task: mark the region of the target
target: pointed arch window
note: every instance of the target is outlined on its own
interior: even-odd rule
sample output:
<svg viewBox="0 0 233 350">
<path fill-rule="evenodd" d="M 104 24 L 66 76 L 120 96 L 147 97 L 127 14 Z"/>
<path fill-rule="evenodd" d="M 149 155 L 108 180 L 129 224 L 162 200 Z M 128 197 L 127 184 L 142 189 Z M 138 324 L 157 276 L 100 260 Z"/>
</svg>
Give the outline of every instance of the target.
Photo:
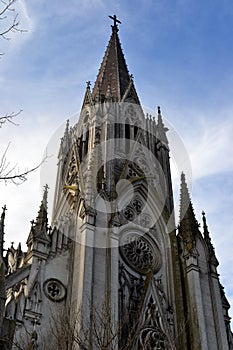
<svg viewBox="0 0 233 350">
<path fill-rule="evenodd" d="M 130 139 L 130 124 L 127 122 L 125 125 L 125 137 L 126 139 Z"/>
<path fill-rule="evenodd" d="M 89 129 L 88 127 L 85 129 L 85 133 L 83 135 L 83 157 L 85 157 L 88 152 L 89 135 Z"/>
<path fill-rule="evenodd" d="M 89 136 L 89 124 L 84 124 L 82 129 L 82 133 L 80 137 L 79 138 L 78 144 L 79 148 L 79 157 L 81 162 L 84 157 L 85 157 L 88 152 Z M 86 116 L 85 120 L 87 118 Z"/>
<path fill-rule="evenodd" d="M 119 123 L 114 123 L 114 135 L 115 139 L 121 138 L 120 137 L 120 132 L 121 124 Z"/>
<path fill-rule="evenodd" d="M 128 119 L 126 119 L 125 124 L 125 152 L 128 153 L 130 149 L 130 124 Z"/>
<path fill-rule="evenodd" d="M 78 140 L 78 146 L 79 158 L 81 162 L 82 160 L 82 148 L 83 140 L 82 142 L 83 138 L 83 135 L 81 135 Z"/>
</svg>

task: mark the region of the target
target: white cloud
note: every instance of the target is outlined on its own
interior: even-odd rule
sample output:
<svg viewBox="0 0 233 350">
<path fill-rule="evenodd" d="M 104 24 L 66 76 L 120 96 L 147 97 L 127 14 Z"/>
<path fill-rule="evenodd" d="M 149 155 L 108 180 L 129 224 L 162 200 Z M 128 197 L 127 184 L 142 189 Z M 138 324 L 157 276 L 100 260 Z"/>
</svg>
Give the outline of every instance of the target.
<svg viewBox="0 0 233 350">
<path fill-rule="evenodd" d="M 13 20 L 17 15 L 17 20 L 19 23 L 18 27 L 17 27 L 19 31 L 12 31 L 8 36 L 10 40 L 4 44 L 6 50 L 9 50 L 9 54 L 13 53 L 29 40 L 33 34 L 35 27 L 35 23 L 32 17 L 33 16 L 29 16 L 28 8 L 26 4 L 25 0 L 20 0 L 15 3 L 13 7 L 12 6 L 13 11 L 8 14 L 7 19 L 7 20 L 9 24 L 13 22 Z"/>
<path fill-rule="evenodd" d="M 104 5 L 104 1 L 100 0 L 88 0 L 90 1 L 82 0 L 73 0 L 69 1 L 69 5 L 63 1 L 51 1 L 49 2 L 45 0 L 37 0 L 32 3 L 28 3 L 30 10 L 33 14 L 40 22 L 48 19 L 52 17 L 53 21 L 62 20 L 66 22 L 73 18 L 85 19 L 83 18 L 92 14 L 92 12 L 97 10 L 101 11 Z"/>
<path fill-rule="evenodd" d="M 187 141 L 190 152 L 190 157 L 192 165 L 194 178 L 198 178 L 228 171 L 233 171 L 232 143 L 233 127 L 233 119 L 227 119 L 222 122 L 216 121 L 214 124 L 210 125 L 210 120 L 205 126 L 203 122 L 203 127 L 198 130 L 198 127 L 196 130 L 196 135 L 195 140 L 191 139 Z"/>
<path fill-rule="evenodd" d="M 233 139 L 233 106 L 224 108 L 217 114 L 211 110 L 201 111 L 195 111 L 192 106 L 190 111 L 187 106 L 184 106 L 183 110 L 171 112 L 168 112 L 176 122 L 172 125 L 164 119 L 169 129 L 168 136 L 170 144 L 172 158 L 175 165 L 177 167 L 185 172 L 190 170 L 188 175 L 190 182 L 209 176 L 233 171 L 233 159 L 232 155 Z M 180 172 L 174 172 L 175 177 L 180 175 Z"/>
<path fill-rule="evenodd" d="M 26 0 L 19 0 L 18 2 L 18 6 L 17 10 L 21 19 L 22 19 L 23 24 L 26 26 L 26 30 L 27 30 L 31 33 L 33 32 L 35 23 L 34 22 L 32 16 L 29 15 L 28 6 L 25 1 Z"/>
</svg>

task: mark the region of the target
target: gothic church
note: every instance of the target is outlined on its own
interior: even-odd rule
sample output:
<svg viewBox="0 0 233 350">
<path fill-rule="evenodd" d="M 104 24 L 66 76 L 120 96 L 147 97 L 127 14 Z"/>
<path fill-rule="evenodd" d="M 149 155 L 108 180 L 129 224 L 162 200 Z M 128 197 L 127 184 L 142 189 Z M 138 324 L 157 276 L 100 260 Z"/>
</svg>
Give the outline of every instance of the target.
<svg viewBox="0 0 233 350">
<path fill-rule="evenodd" d="M 1 330 L 0 339 L 1 349 L 60 349 L 65 350 L 76 349 L 149 350 L 153 349 L 202 350 L 233 350 L 233 342 L 228 311 L 230 306 L 226 298 L 217 271 L 218 263 L 212 243 L 204 211 L 202 229 L 196 219 L 184 173 L 181 174 L 180 211 L 180 223 L 175 223 L 172 185 L 167 132 L 159 106 L 155 118 L 144 113 L 134 83 L 133 76 L 129 74 L 119 38 L 119 21 L 114 14 L 111 36 L 93 88 L 88 81 L 79 120 L 72 128 L 67 124 L 60 144 L 52 222 L 48 224 L 47 205 L 48 186 L 46 186 L 36 219 L 32 221 L 27 241 L 27 251 L 23 253 L 20 243 L 16 249 L 13 245 L 4 253 L 5 206 L 2 213 L 0 224 L 0 322 Z"/>
</svg>

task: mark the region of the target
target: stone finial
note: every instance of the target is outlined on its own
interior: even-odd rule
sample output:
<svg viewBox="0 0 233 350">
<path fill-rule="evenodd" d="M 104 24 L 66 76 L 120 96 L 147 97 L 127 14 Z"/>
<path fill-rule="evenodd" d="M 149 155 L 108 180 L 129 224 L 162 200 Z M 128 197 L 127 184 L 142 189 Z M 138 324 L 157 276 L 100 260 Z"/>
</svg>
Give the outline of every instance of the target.
<svg viewBox="0 0 233 350">
<path fill-rule="evenodd" d="M 49 187 L 47 183 L 44 187 L 43 200 L 43 202 L 47 209 L 48 196 L 48 193 Z"/>
<path fill-rule="evenodd" d="M 5 213 L 7 209 L 5 204 L 2 208 L 3 212 L 2 210 L 1 219 L 2 223 L 3 222 L 5 218 Z"/>
<path fill-rule="evenodd" d="M 110 81 L 108 84 L 106 96 L 107 101 L 110 101 L 112 99 L 111 86 Z"/>
<path fill-rule="evenodd" d="M 66 123 L 65 134 L 64 132 L 64 137 L 68 135 L 69 133 L 69 119 L 67 119 Z"/>
</svg>

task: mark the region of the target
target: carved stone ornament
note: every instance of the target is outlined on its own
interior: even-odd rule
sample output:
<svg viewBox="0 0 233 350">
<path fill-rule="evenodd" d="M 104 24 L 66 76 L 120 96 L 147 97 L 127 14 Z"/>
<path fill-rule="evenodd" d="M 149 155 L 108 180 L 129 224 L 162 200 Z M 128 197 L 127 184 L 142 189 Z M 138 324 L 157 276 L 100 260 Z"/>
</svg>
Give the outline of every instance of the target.
<svg viewBox="0 0 233 350">
<path fill-rule="evenodd" d="M 55 279 L 50 279 L 45 281 L 43 287 L 45 295 L 51 300 L 55 302 L 58 302 L 64 299 L 66 295 L 66 289 L 64 285 L 59 280 Z"/>
<path fill-rule="evenodd" d="M 139 339 L 140 349 L 142 348 L 146 350 L 159 349 L 163 350 L 168 349 L 167 344 L 168 346 L 165 336 L 165 334 L 161 333 L 159 329 L 152 327 L 144 327 L 146 328 L 142 329 L 139 335 Z"/>
<path fill-rule="evenodd" d="M 129 221 L 133 221 L 135 217 L 135 215 L 134 211 L 131 207 L 127 206 L 124 211 L 124 217 Z"/>
<path fill-rule="evenodd" d="M 161 254 L 157 246 L 149 241 L 143 236 L 133 233 L 125 235 L 121 241 L 121 245 L 120 250 L 122 255 L 124 259 L 127 263 L 129 265 L 135 270 L 140 273 L 146 274 L 150 271 L 156 272 L 160 269 L 161 265 Z"/>
<path fill-rule="evenodd" d="M 132 204 L 135 209 L 138 215 L 139 214 L 140 214 L 142 210 L 143 206 L 142 202 L 140 200 L 136 199 L 132 201 Z"/>
<path fill-rule="evenodd" d="M 151 218 L 148 214 L 145 214 L 141 215 L 141 218 L 140 223 L 143 227 L 148 228 L 152 227 L 151 226 L 151 222 L 152 222 Z"/>
</svg>

